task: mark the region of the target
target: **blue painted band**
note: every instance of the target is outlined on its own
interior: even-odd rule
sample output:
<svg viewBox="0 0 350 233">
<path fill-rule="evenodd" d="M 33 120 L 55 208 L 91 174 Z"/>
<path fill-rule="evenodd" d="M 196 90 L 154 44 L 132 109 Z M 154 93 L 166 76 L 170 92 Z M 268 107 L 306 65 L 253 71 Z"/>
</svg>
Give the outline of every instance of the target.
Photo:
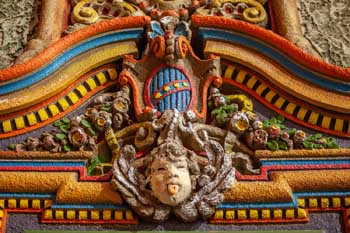
<svg viewBox="0 0 350 233">
<path fill-rule="evenodd" d="M 124 210 L 128 209 L 126 205 L 122 205 L 106 204 L 52 204 L 51 207 L 53 209 L 96 209 L 103 210 L 107 209 L 120 210 Z"/>
<path fill-rule="evenodd" d="M 338 82 L 329 80 L 324 77 L 301 66 L 296 64 L 289 58 L 278 50 L 271 47 L 256 39 L 251 38 L 246 35 L 238 34 L 240 33 L 231 32 L 220 30 L 215 29 L 201 28 L 199 31 L 202 40 L 206 40 L 211 39 L 224 41 L 241 45 L 254 49 L 267 56 L 275 61 L 280 64 L 290 72 L 306 80 L 324 88 L 343 93 L 350 93 L 350 83 Z"/>
<path fill-rule="evenodd" d="M 217 209 L 257 209 L 268 208 L 272 209 L 277 208 L 293 208 L 297 207 L 297 202 L 295 198 L 293 196 L 293 202 L 285 203 L 280 203 L 276 202 L 272 203 L 223 203 L 217 206 Z"/>
<path fill-rule="evenodd" d="M 79 161 L 81 162 L 71 161 L 63 161 L 65 162 L 59 161 L 13 161 L 0 161 L 0 167 L 69 167 L 67 168 L 76 167 L 85 167 L 85 162 Z"/>
<path fill-rule="evenodd" d="M 64 52 L 53 60 L 53 61 L 33 74 L 26 77 L 17 81 L 0 86 L 0 95 L 9 93 L 15 91 L 19 90 L 32 85 L 42 80 L 48 76 L 53 73 L 63 65 L 76 56 L 94 48 L 111 43 L 139 38 L 142 36 L 143 30 L 141 29 L 134 29 L 132 30 L 124 30 L 124 31 L 102 36 L 85 42 L 74 47 Z"/>
<path fill-rule="evenodd" d="M 52 194 L 33 193 L 0 193 L 0 198 L 23 198 L 40 199 L 52 199 L 56 196 Z"/>
<path fill-rule="evenodd" d="M 298 206 L 298 198 L 302 198 L 321 197 L 340 197 L 349 196 L 350 192 L 297 192 L 293 194 L 293 200 L 292 202 L 288 202 L 280 203 L 282 202 L 264 203 L 230 203 L 226 202 L 221 204 L 216 207 L 219 209 L 259 209 L 266 208 L 275 209 L 282 208 L 280 209 L 291 208 L 297 208 Z"/>
<path fill-rule="evenodd" d="M 343 164 L 349 165 L 350 163 L 350 159 L 341 159 L 337 160 L 329 159 L 330 160 L 324 159 L 326 160 L 262 160 L 261 163 L 262 167 L 265 166 L 284 166 L 293 165 L 297 166 L 310 165 L 345 165 Z"/>
</svg>

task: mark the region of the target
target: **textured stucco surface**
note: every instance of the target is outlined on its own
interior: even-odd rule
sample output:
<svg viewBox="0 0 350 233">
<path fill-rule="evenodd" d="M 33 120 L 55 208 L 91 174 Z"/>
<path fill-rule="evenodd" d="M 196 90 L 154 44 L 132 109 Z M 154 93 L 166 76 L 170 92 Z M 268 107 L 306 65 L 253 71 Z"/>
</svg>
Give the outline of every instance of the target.
<svg viewBox="0 0 350 233">
<path fill-rule="evenodd" d="M 320 55 L 328 62 L 339 66 L 350 67 L 350 0 L 299 0 L 301 18 L 304 35 L 311 43 Z"/>
<path fill-rule="evenodd" d="M 24 48 L 28 41 L 28 37 L 32 32 L 35 25 L 38 21 L 37 20 L 38 5 L 39 1 L 35 0 L 0 0 L 0 69 L 12 66 L 17 56 L 21 54 Z"/>
</svg>

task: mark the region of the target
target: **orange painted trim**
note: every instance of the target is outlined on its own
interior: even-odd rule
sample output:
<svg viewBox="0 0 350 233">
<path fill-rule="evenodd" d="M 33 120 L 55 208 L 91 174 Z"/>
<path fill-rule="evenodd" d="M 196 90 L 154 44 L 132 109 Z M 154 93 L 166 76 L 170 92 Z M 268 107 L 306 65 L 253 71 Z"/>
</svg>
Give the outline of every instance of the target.
<svg viewBox="0 0 350 233">
<path fill-rule="evenodd" d="M 115 68 L 115 66 L 113 65 L 105 65 L 101 67 L 100 67 L 89 72 L 85 74 L 77 80 L 75 81 L 64 89 L 63 91 L 59 92 L 55 95 L 37 104 L 24 109 L 18 111 L 0 115 L 0 119 L 1 121 L 17 117 L 18 116 L 23 115 L 27 113 L 32 112 L 50 104 L 63 97 L 67 95 L 67 93 L 76 87 L 85 80 L 89 78 L 91 76 L 98 73 L 111 68 Z"/>
<path fill-rule="evenodd" d="M 54 57 L 58 56 L 61 52 L 75 44 L 76 44 L 92 36 L 110 31 L 124 29 L 134 28 L 138 27 L 142 27 L 150 23 L 150 19 L 148 16 L 136 16 L 132 17 L 118 18 L 97 23 L 93 25 L 84 28 L 66 36 L 51 45 L 36 56 L 28 61 L 22 64 L 15 65 L 9 68 L 0 70 L 0 82 L 8 81 L 19 77 L 29 73 L 51 61 Z"/>
<path fill-rule="evenodd" d="M 197 116 L 201 118 L 205 118 L 207 114 L 207 101 L 206 97 L 208 96 L 208 91 L 211 84 L 212 83 L 217 87 L 219 87 L 222 83 L 222 79 L 221 77 L 211 76 L 206 81 L 202 90 L 202 93 L 198 93 L 202 95 L 202 108 L 201 112 L 197 112 L 195 109 L 193 110 Z"/>
<path fill-rule="evenodd" d="M 138 88 L 138 86 L 132 74 L 127 70 L 123 70 L 120 74 L 118 82 L 121 86 L 130 85 L 133 93 L 134 105 L 135 115 L 138 116 L 141 114 L 142 114 L 143 110 L 140 105 L 139 101 L 140 95 Z M 132 58 L 133 60 L 132 56 L 127 56 L 128 58 Z"/>
<path fill-rule="evenodd" d="M 336 79 L 344 81 L 350 81 L 350 68 L 344 68 L 334 65 L 327 63 L 324 61 L 305 52 L 286 39 L 274 33 L 273 32 L 246 22 L 221 17 L 211 16 L 207 16 L 193 15 L 191 18 L 191 22 L 193 26 L 200 27 L 209 27 L 227 29 L 243 33 L 259 39 L 272 46 L 280 50 L 285 54 L 292 58 L 295 61 L 297 61 L 311 69 L 333 77 Z"/>
</svg>

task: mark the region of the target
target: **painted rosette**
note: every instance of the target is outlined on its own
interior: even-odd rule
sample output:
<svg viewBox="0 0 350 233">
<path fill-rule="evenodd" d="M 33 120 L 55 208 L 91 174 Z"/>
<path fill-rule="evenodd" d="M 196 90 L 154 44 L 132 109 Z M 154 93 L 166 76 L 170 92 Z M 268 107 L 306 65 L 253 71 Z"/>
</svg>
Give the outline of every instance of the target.
<svg viewBox="0 0 350 233">
<path fill-rule="evenodd" d="M 149 83 L 149 93 L 151 105 L 156 109 L 161 112 L 172 109 L 176 109 L 182 112 L 187 110 L 191 102 L 191 84 L 188 78 L 183 71 L 174 67 L 164 67 L 159 70 L 151 79 Z"/>
</svg>

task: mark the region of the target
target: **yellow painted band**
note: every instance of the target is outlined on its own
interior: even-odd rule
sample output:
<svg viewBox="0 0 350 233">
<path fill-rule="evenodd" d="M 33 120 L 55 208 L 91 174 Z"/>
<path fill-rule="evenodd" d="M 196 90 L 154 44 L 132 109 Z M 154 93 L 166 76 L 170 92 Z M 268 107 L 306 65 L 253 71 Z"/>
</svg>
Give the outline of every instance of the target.
<svg viewBox="0 0 350 233">
<path fill-rule="evenodd" d="M 325 89 L 322 89 L 317 86 L 300 79 L 300 78 L 289 72 L 283 69 L 263 55 L 251 49 L 246 48 L 239 45 L 226 43 L 221 41 L 215 41 L 207 40 L 204 50 L 205 54 L 215 54 L 219 55 L 223 58 L 246 66 L 256 71 L 268 79 L 277 86 L 289 93 L 302 99 L 312 104 L 328 109 L 345 113 L 350 113 L 350 96 L 348 95 L 329 91 Z"/>
<path fill-rule="evenodd" d="M 224 78 L 231 79 L 233 73 L 235 69 L 235 67 L 230 65 L 230 67 L 229 65 L 225 71 Z"/>
<path fill-rule="evenodd" d="M 81 76 L 91 70 L 97 67 L 115 60 L 122 56 L 122 55 L 137 52 L 137 48 L 135 42 L 120 42 L 99 47 L 89 51 L 89 52 L 76 57 L 72 60 L 68 66 L 63 68 L 51 76 L 50 77 L 50 83 L 46 79 L 28 88 L 0 97 L 0 114 L 9 113 L 20 110 L 41 102 L 53 96 L 63 90 Z"/>
</svg>

